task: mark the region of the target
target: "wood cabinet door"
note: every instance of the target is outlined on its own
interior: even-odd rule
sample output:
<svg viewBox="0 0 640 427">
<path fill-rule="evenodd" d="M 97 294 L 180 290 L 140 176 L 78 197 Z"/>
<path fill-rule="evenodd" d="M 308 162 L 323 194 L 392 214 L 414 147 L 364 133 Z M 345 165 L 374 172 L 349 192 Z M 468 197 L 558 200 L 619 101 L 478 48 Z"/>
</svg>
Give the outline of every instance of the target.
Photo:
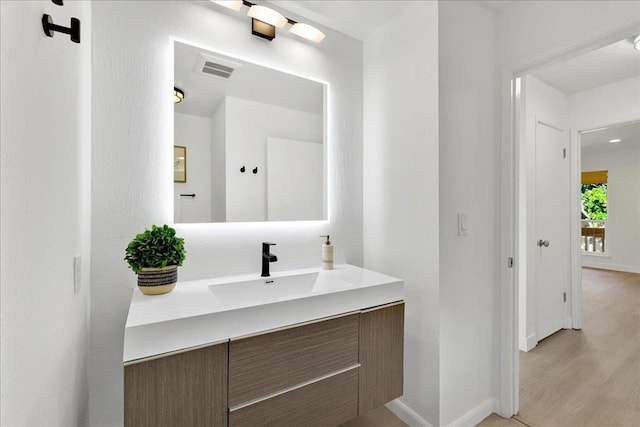
<svg viewBox="0 0 640 427">
<path fill-rule="evenodd" d="M 359 379 L 359 416 L 403 395 L 403 357 L 404 335 L 404 302 L 401 302 L 363 311 L 360 320 L 360 336 L 359 359 L 361 365 Z"/>
<path fill-rule="evenodd" d="M 224 343 L 128 365 L 124 367 L 125 391 L 125 427 L 168 427 L 185 426 L 194 427 L 205 426 L 210 427 L 227 426 L 227 385 L 228 343 Z"/>
<path fill-rule="evenodd" d="M 229 427 L 320 427 L 337 426 L 357 417 L 358 407 L 358 367 L 349 370 L 315 382 L 287 391 L 238 409 L 229 411 Z"/>
<path fill-rule="evenodd" d="M 229 345 L 229 405 L 231 409 L 245 403 L 321 377 L 357 365 L 358 356 L 359 313 L 319 321 L 237 340 L 232 340 Z"/>
</svg>

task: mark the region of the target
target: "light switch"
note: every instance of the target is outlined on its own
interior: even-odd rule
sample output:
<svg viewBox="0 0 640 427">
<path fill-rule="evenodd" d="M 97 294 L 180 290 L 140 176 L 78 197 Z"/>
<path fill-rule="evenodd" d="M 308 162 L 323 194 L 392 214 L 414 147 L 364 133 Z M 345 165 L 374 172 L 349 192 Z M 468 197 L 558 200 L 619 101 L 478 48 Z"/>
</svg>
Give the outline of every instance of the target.
<svg viewBox="0 0 640 427">
<path fill-rule="evenodd" d="M 458 213 L 458 234 L 459 236 L 463 236 L 468 235 L 468 221 L 467 214 L 465 213 Z"/>
</svg>

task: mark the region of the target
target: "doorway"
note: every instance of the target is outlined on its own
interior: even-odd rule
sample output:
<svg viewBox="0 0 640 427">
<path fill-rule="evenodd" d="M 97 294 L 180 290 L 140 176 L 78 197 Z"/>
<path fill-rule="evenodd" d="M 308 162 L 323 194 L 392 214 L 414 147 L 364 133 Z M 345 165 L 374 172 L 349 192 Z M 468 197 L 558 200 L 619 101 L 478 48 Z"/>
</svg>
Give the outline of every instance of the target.
<svg viewBox="0 0 640 427">
<path fill-rule="evenodd" d="M 581 232 L 582 266 L 633 273 L 640 273 L 640 185 L 640 120 L 622 123 L 615 123 L 579 132 L 581 171 Z"/>
<path fill-rule="evenodd" d="M 511 416 L 519 411 L 519 375 L 518 348 L 532 350 L 540 339 L 537 335 L 539 330 L 542 338 L 558 327 L 558 316 L 554 314 L 553 326 L 536 325 L 536 306 L 523 307 L 523 300 L 542 296 L 545 292 L 537 287 L 531 287 L 530 277 L 540 275 L 539 268 L 530 260 L 537 249 L 539 255 L 542 250 L 537 244 L 542 240 L 544 250 L 551 247 L 554 242 L 549 241 L 549 246 L 544 246 L 545 237 L 534 234 L 527 225 L 527 212 L 531 207 L 522 196 L 530 193 L 526 193 L 528 182 L 526 176 L 522 174 L 522 159 L 531 159 L 530 152 L 520 141 L 526 137 L 526 108 L 523 103 L 527 85 L 525 80 L 531 75 L 541 81 L 544 69 L 578 57 L 588 50 L 589 54 L 612 44 L 628 41 L 629 35 L 628 30 L 620 31 L 614 40 L 610 35 L 594 42 L 577 47 L 570 53 L 564 53 L 551 60 L 546 60 L 512 75 L 512 131 L 514 168 L 511 175 L 516 185 L 515 194 L 509 209 L 514 214 L 513 233 L 513 245 L 517 260 L 513 280 L 516 284 L 514 291 L 507 288 L 502 289 L 503 316 L 508 322 L 501 332 L 501 384 L 504 388 L 501 393 L 501 416 Z M 580 163 L 579 130 L 591 129 L 602 123 L 611 122 L 612 111 L 603 111 L 610 107 L 611 99 L 605 100 L 600 107 L 587 111 L 584 104 L 578 107 L 579 114 L 569 108 L 578 105 L 579 94 L 596 88 L 592 87 L 563 96 L 571 97 L 565 110 L 566 126 L 552 124 L 548 116 L 536 120 L 536 129 L 541 135 L 551 127 L 541 128 L 546 124 L 566 131 L 567 161 L 569 165 L 569 188 L 566 192 L 569 216 L 564 225 L 567 240 L 564 264 L 568 273 L 562 280 L 564 287 L 560 294 L 563 302 L 561 328 L 581 329 L 582 325 L 581 267 L 580 178 Z M 531 330 L 522 327 L 522 318 L 528 319 Z M 509 284 L 508 272 L 504 272 L 507 279 L 503 284 Z M 624 113 L 617 121 L 623 119 Z M 612 83 L 607 81 L 604 86 Z M 557 295 L 557 289 L 552 292 Z M 533 219 L 534 224 L 539 220 Z M 557 306 L 554 313 L 559 311 Z M 633 114 L 632 109 L 627 112 Z"/>
<path fill-rule="evenodd" d="M 570 232 L 571 227 L 570 196 L 572 151 L 570 145 L 570 132 L 567 95 L 532 73 L 526 73 L 520 77 L 519 141 L 518 176 L 518 221 L 520 260 L 516 267 L 518 272 L 520 297 L 519 304 L 519 336 L 518 345 L 521 351 L 531 351 L 539 341 L 563 328 L 572 327 L 569 296 L 571 271 L 570 266 L 571 243 Z"/>
</svg>

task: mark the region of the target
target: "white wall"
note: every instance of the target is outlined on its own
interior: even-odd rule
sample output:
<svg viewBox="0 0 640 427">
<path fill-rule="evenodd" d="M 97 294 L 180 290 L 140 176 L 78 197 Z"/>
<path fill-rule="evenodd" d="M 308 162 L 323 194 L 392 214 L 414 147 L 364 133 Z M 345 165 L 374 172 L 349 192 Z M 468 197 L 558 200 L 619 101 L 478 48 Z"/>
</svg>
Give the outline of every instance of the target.
<svg viewBox="0 0 640 427">
<path fill-rule="evenodd" d="M 226 97 L 226 220 L 231 222 L 244 221 L 267 221 L 267 198 L 266 170 L 267 138 L 272 137 L 323 143 L 323 128 L 322 115 L 310 113 L 232 97 Z M 247 171 L 241 174 L 240 169 L 244 165 Z M 258 166 L 258 173 L 253 175 L 252 170 Z"/>
<path fill-rule="evenodd" d="M 524 269 L 526 280 L 519 282 L 519 349 L 527 352 L 537 345 L 536 320 L 536 273 L 537 251 L 535 247 L 535 243 L 539 237 L 536 228 L 536 200 L 535 195 L 536 167 L 543 171 L 544 165 L 536 165 L 536 132 L 537 122 L 541 121 L 554 127 L 566 130 L 568 154 L 570 159 L 572 155 L 569 145 L 569 117 L 567 96 L 558 90 L 530 75 L 524 75 L 522 84 L 523 100 L 522 113 L 524 117 L 524 141 L 520 151 L 520 167 L 519 171 L 525 184 L 520 195 L 522 199 L 520 214 L 521 236 L 520 245 L 522 256 L 518 269 Z"/>
<path fill-rule="evenodd" d="M 582 265 L 587 266 L 634 272 L 640 272 L 640 192 L 638 154 L 634 152 L 616 152 L 598 155 L 583 156 L 581 170 L 609 170 L 609 217 L 606 237 L 608 258 L 586 255 L 582 255 Z M 577 141 L 577 132 L 640 119 L 640 77 L 636 77 L 575 94 L 568 97 L 573 138 Z"/>
<path fill-rule="evenodd" d="M 499 175 L 497 126 L 498 98 L 496 93 L 498 85 L 494 13 L 473 1 L 439 2 L 439 98 L 440 102 L 439 187 L 440 333 L 440 425 L 474 425 L 494 411 L 497 394 L 497 385 L 494 378 L 497 348 L 493 330 L 497 321 L 495 296 L 498 284 L 496 267 L 498 199 L 497 184 Z M 458 213 L 466 213 L 468 220 L 468 236 L 458 236 Z"/>
<path fill-rule="evenodd" d="M 91 10 L 88 2 L 66 2 L 63 8 L 48 1 L 15 2 L 1 1 L 0 6 L 0 65 L 0 153 L 1 200 L 0 209 L 1 357 L 1 425 L 6 426 L 85 426 L 88 421 L 88 387 L 87 364 L 89 340 L 90 247 L 91 145 Z M 71 42 L 69 36 L 58 33 L 52 38 L 44 36 L 40 23 L 43 12 L 52 15 L 55 24 L 68 26 L 71 16 L 81 19 L 81 44 Z M 76 255 L 82 256 L 81 290 L 74 295 L 73 260 Z"/>
<path fill-rule="evenodd" d="M 334 242 L 336 261 L 362 265 L 362 43 L 318 25 L 328 35 L 321 45 L 306 42 L 281 30 L 272 42 L 251 36 L 246 14 L 222 11 L 213 4 L 177 1 L 92 2 L 94 19 L 93 106 L 93 229 L 92 318 L 90 373 L 90 413 L 92 426 L 115 426 L 123 424 L 122 348 L 124 325 L 136 277 L 122 260 L 125 247 L 134 235 L 150 225 L 172 223 L 172 163 L 173 127 L 171 94 L 173 67 L 171 35 L 212 49 L 229 53 L 329 83 L 329 221 L 266 223 L 178 224 L 178 234 L 185 238 L 187 258 L 179 273 L 181 280 L 260 272 L 260 241 L 272 241 L 278 244 L 272 251 L 279 257 L 272 270 L 320 265 L 321 234 L 331 234 Z M 286 13 L 294 20 L 297 15 Z"/>
<path fill-rule="evenodd" d="M 364 258 L 366 267 L 405 279 L 406 314 L 405 319 L 405 369 L 404 396 L 392 407 L 412 425 L 439 425 L 439 301 L 438 268 L 438 8 L 437 2 L 411 2 L 405 8 L 366 39 L 364 51 L 364 213 Z"/>
<path fill-rule="evenodd" d="M 606 226 L 606 252 L 609 257 L 603 257 L 583 255 L 583 266 L 593 267 L 640 273 L 640 149 L 594 153 L 582 156 L 582 171 L 608 170 L 608 218 Z"/>
<path fill-rule="evenodd" d="M 199 116 L 175 113 L 174 118 L 174 145 L 187 147 L 186 163 L 187 167 L 187 183 L 173 183 L 174 195 L 174 221 L 182 223 L 198 223 L 211 221 L 211 209 L 212 203 L 211 199 L 212 173 L 211 166 L 212 140 L 211 136 L 212 130 L 212 120 L 208 118 Z M 196 194 L 196 198 L 180 197 L 180 194 Z"/>
</svg>

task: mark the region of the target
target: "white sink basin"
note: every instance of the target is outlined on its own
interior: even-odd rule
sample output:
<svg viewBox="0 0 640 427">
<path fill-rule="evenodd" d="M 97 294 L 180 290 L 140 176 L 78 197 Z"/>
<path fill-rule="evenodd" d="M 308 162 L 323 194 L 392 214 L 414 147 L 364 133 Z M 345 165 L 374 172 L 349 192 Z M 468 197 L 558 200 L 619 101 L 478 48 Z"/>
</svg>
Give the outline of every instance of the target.
<svg viewBox="0 0 640 427">
<path fill-rule="evenodd" d="M 316 272 L 278 277 L 271 277 L 239 282 L 234 282 L 210 285 L 209 289 L 226 309 L 232 309 L 272 303 L 307 297 L 324 293 L 346 290 L 356 286 L 336 277 L 330 277 Z"/>
<path fill-rule="evenodd" d="M 261 278 L 256 275 L 179 282 L 172 292 L 163 295 L 145 296 L 138 289 L 134 290 L 125 327 L 123 361 L 127 362 L 157 355 L 225 341 L 292 325 L 347 313 L 404 299 L 403 284 L 402 280 L 351 265 L 342 264 L 329 271 L 314 268 L 272 273 L 271 278 Z"/>
</svg>

